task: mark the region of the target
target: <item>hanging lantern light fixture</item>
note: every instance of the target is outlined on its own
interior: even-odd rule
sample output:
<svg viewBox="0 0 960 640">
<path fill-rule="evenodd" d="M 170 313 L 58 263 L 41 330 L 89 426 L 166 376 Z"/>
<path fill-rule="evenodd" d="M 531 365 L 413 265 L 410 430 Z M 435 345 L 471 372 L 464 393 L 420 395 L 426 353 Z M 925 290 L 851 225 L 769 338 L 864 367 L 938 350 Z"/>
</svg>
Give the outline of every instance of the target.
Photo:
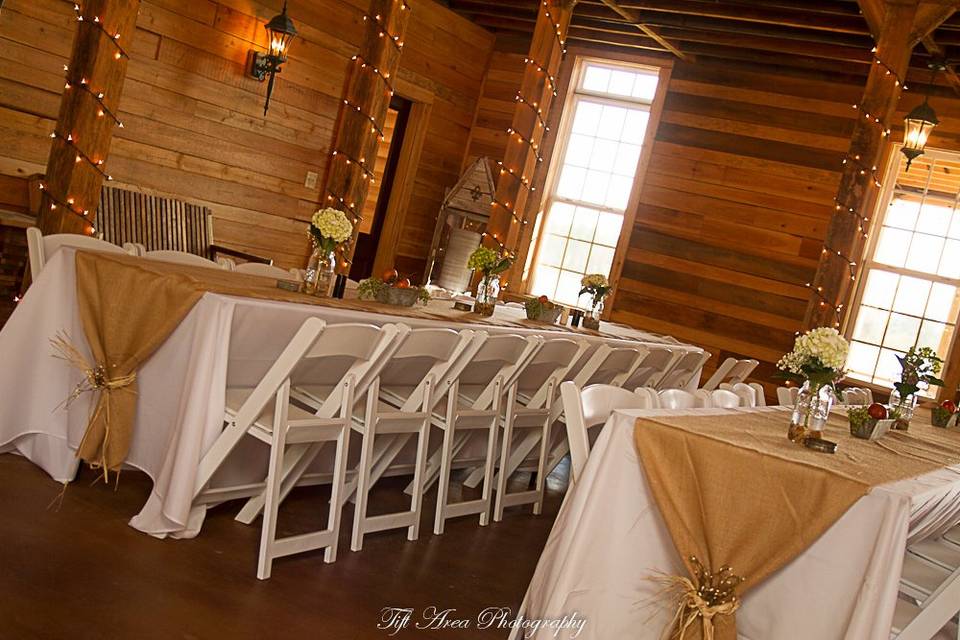
<svg viewBox="0 0 960 640">
<path fill-rule="evenodd" d="M 281 71 L 281 65 L 286 62 L 290 44 L 298 33 L 293 21 L 287 16 L 287 4 L 285 0 L 281 14 L 273 17 L 265 26 L 269 42 L 269 53 L 251 52 L 250 75 L 263 82 L 269 78 L 264 109 L 264 116 L 267 112 L 274 83 L 275 75 Z"/>
<path fill-rule="evenodd" d="M 924 153 L 926 144 L 933 129 L 940 123 L 935 112 L 928 102 L 930 90 L 928 89 L 924 102 L 913 109 L 907 114 L 904 120 L 905 126 L 904 140 L 901 151 L 907 158 L 906 170 L 909 170 L 912 161 Z M 936 73 L 947 69 L 943 61 L 931 61 L 928 65 L 932 72 L 930 86 L 932 88 Z"/>
</svg>

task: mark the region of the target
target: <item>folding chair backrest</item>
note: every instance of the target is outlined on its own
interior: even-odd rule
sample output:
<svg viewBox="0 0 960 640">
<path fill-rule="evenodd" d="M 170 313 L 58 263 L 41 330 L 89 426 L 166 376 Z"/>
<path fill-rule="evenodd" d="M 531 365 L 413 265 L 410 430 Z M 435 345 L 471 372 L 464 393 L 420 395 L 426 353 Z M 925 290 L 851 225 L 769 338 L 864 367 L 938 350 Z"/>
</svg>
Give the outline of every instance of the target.
<svg viewBox="0 0 960 640">
<path fill-rule="evenodd" d="M 604 343 L 599 346 L 572 380 L 581 388 L 594 384 L 611 384 L 617 386 L 623 386 L 633 372 L 638 362 L 646 355 L 647 347 L 642 345 L 630 346 L 614 346 L 608 343 Z"/>
<path fill-rule="evenodd" d="M 842 396 L 843 404 L 850 405 L 869 405 L 873 403 L 872 390 L 865 388 L 853 387 L 842 390 Z"/>
<path fill-rule="evenodd" d="M 782 406 L 794 406 L 796 403 L 797 397 L 799 393 L 799 388 L 795 387 L 787 387 L 781 386 L 777 388 L 778 404 Z"/>
<path fill-rule="evenodd" d="M 725 408 L 736 408 L 742 406 L 753 406 L 752 404 L 745 405 L 740 395 L 731 390 L 723 389 L 717 389 L 709 392 L 712 407 Z M 751 401 L 752 399 L 752 390 L 747 389 L 751 392 Z"/>
<path fill-rule="evenodd" d="M 342 400 L 343 386 L 339 382 L 349 376 L 353 378 L 356 397 L 360 397 L 378 376 L 411 328 L 402 324 L 386 324 L 381 327 L 365 324 L 346 323 L 329 325 L 314 341 L 291 376 L 294 386 L 319 385 L 333 385 L 330 395 L 324 399 L 314 398 L 320 405 L 315 413 L 320 417 L 330 417 L 336 414 Z"/>
<path fill-rule="evenodd" d="M 709 358 L 710 354 L 704 351 L 686 351 L 677 361 L 673 368 L 664 377 L 658 387 L 660 389 L 679 389 L 685 387 L 690 381 L 701 369 L 703 365 Z"/>
<path fill-rule="evenodd" d="M 703 392 L 704 395 L 695 394 L 679 389 L 667 389 L 658 392 L 659 401 L 661 408 L 670 409 L 686 409 L 704 407 L 709 407 L 710 403 L 708 397 L 704 397 L 708 392 Z"/>
<path fill-rule="evenodd" d="M 753 385 L 742 382 L 738 382 L 730 386 L 729 390 L 740 397 L 740 406 L 751 407 L 763 406 L 762 401 L 758 397 L 758 391 Z M 762 399 L 762 390 L 759 393 Z"/>
<path fill-rule="evenodd" d="M 640 360 L 633 373 L 623 386 L 627 388 L 656 387 L 684 353 L 667 347 L 659 346 L 649 346 L 646 353 Z"/>
<path fill-rule="evenodd" d="M 561 384 L 560 388 L 571 458 L 571 482 L 575 484 L 579 479 L 586 464 L 590 449 L 588 432 L 589 428 L 605 423 L 613 411 L 620 409 L 645 409 L 650 408 L 648 399 L 617 386 L 600 384 L 592 385 L 580 390 L 574 382 L 566 381 Z"/>
<path fill-rule="evenodd" d="M 94 237 L 78 234 L 52 234 L 44 236 L 37 227 L 29 227 L 26 231 L 29 259 L 32 277 L 36 278 L 42 270 L 48 260 L 60 249 L 64 247 L 114 253 L 126 253 L 121 247 Z"/>
<path fill-rule="evenodd" d="M 455 331 L 451 329 L 433 328 L 412 329 L 396 349 L 380 373 L 380 380 L 382 387 L 415 387 L 409 394 L 401 409 L 405 411 L 412 411 L 421 406 L 428 381 L 432 384 L 435 392 L 434 399 L 438 402 L 446 389 L 447 376 L 465 350 L 474 340 L 475 332 L 471 330 Z"/>
<path fill-rule="evenodd" d="M 726 384 L 733 385 L 737 383 L 742 382 L 749 376 L 759 363 L 755 360 L 751 359 L 747 359 L 739 360 L 735 358 L 729 357 L 720 365 L 707 382 L 701 385 L 701 388 L 711 391 L 718 388 L 722 388 L 721 384 Z"/>
<path fill-rule="evenodd" d="M 517 387 L 519 392 L 529 396 L 528 408 L 541 408 L 554 401 L 546 396 L 552 383 L 554 397 L 558 390 L 559 383 L 563 381 L 569 370 L 579 359 L 590 345 L 585 341 L 566 338 L 545 339 L 540 349 L 533 355 L 517 379 Z"/>
<path fill-rule="evenodd" d="M 219 269 L 223 268 L 219 263 L 191 253 L 171 250 L 158 250 L 156 251 L 148 251 L 142 255 L 145 258 L 165 262 Z"/>
<path fill-rule="evenodd" d="M 469 362 L 462 368 L 459 378 L 461 385 L 469 385 L 483 387 L 472 404 L 474 409 L 483 410 L 491 407 L 495 399 L 495 385 L 498 379 L 502 382 L 501 392 L 505 392 L 517 379 L 529 360 L 539 349 L 543 343 L 543 338 L 539 336 L 521 336 L 513 334 L 489 336 L 471 357 Z"/>
</svg>

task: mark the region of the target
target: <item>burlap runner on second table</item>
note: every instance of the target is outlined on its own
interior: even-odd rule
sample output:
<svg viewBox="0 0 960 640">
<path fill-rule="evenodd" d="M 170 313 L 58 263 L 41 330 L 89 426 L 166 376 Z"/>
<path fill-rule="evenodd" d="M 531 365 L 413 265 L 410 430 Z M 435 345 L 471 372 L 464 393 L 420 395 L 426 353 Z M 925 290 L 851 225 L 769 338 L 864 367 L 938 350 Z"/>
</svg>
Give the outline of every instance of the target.
<svg viewBox="0 0 960 640">
<path fill-rule="evenodd" d="M 211 268 L 169 263 L 110 253 L 77 251 L 75 259 L 78 304 L 83 328 L 95 362 L 82 365 L 90 389 L 98 392 L 93 413 L 78 451 L 78 458 L 109 471 L 119 470 L 130 446 L 137 399 L 136 372 L 175 329 L 204 293 L 209 292 L 278 301 L 299 303 L 394 316 L 400 321 L 405 318 L 468 324 L 570 332 L 601 336 L 598 332 L 582 330 L 524 320 L 514 321 L 481 317 L 470 312 L 422 307 L 400 307 L 369 301 L 321 298 L 278 288 L 276 279 Z"/>
<path fill-rule="evenodd" d="M 837 454 L 819 453 L 788 441 L 786 435 L 790 414 L 781 410 L 731 411 L 723 415 L 689 415 L 637 419 L 634 439 L 650 488 L 676 547 L 691 575 L 670 578 L 678 610 L 677 626 L 688 623 L 681 637 L 736 640 L 735 606 L 711 607 L 710 597 L 685 592 L 684 584 L 699 588 L 698 563 L 715 575 L 725 566 L 730 568 L 726 575 L 744 579 L 735 589 L 737 598 L 802 552 L 874 486 L 920 475 L 938 468 L 960 464 L 960 432 L 934 428 L 916 418 L 908 432 L 892 432 L 877 443 L 851 437 L 845 416 L 833 414 L 824 437 L 840 443 Z"/>
</svg>

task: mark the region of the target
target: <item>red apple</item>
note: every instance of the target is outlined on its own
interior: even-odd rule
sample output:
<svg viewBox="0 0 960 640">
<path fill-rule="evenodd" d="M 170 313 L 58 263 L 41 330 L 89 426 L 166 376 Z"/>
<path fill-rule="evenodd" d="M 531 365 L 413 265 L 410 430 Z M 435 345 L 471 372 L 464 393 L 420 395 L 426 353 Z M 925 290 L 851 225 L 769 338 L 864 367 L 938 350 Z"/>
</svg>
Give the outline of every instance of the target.
<svg viewBox="0 0 960 640">
<path fill-rule="evenodd" d="M 541 303 L 545 303 L 549 302 L 549 298 L 545 295 L 542 295 L 538 297 L 538 301 Z"/>
<path fill-rule="evenodd" d="M 411 287 L 411 283 L 408 278 L 404 278 L 397 281 L 394 286 L 400 289 L 406 289 Z"/>
<path fill-rule="evenodd" d="M 396 269 L 389 269 L 383 272 L 382 278 L 383 282 L 388 283 L 393 283 L 399 276 L 399 275 Z"/>
<path fill-rule="evenodd" d="M 885 420 L 888 416 L 887 410 L 885 406 L 878 403 L 872 403 L 868 408 L 868 415 L 872 418 L 878 420 Z"/>
<path fill-rule="evenodd" d="M 946 410 L 952 414 L 957 412 L 957 405 L 951 400 L 946 400 L 941 403 L 941 407 Z"/>
</svg>

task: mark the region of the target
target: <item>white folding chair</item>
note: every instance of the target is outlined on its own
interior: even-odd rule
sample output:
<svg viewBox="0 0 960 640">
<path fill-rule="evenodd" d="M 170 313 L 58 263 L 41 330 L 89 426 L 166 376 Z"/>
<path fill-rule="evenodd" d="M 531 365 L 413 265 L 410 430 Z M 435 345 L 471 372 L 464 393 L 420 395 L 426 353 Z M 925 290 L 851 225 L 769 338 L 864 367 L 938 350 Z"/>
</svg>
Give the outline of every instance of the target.
<svg viewBox="0 0 960 640">
<path fill-rule="evenodd" d="M 121 254 L 129 252 L 118 246 L 100 239 L 85 235 L 68 233 L 43 235 L 38 227 L 27 227 L 26 233 L 28 248 L 28 254 L 32 279 L 36 279 L 49 259 L 60 249 L 64 247 Z"/>
<path fill-rule="evenodd" d="M 734 384 L 722 383 L 719 388 L 709 393 L 713 394 L 721 390 L 729 391 L 738 396 L 740 400 L 739 405 L 745 407 L 749 407 L 764 406 L 758 403 L 757 397 L 758 393 L 754 386 L 743 382 Z M 715 401 L 713 406 L 720 406 Z"/>
<path fill-rule="evenodd" d="M 508 390 L 506 413 L 501 423 L 503 430 L 499 468 L 496 480 L 496 497 L 494 507 L 494 521 L 500 522 L 505 507 L 533 503 L 533 513 L 537 515 L 541 513 L 553 419 L 551 413 L 555 401 L 559 401 L 559 385 L 584 348 L 584 342 L 565 338 L 559 338 L 545 341 L 539 350 L 528 362 L 514 384 Z M 534 461 L 536 465 L 536 484 L 534 490 L 508 493 L 507 486 L 509 478 L 522 461 L 526 459 L 526 452 L 535 447 L 539 440 L 539 453 Z M 530 431 L 529 437 L 521 442 L 514 443 L 514 430 Z M 515 456 L 516 466 L 510 466 L 515 443 L 523 452 Z"/>
<path fill-rule="evenodd" d="M 233 270 L 239 273 L 268 277 L 276 279 L 287 280 L 291 279 L 291 272 L 275 266 L 261 263 L 251 262 L 236 265 Z"/>
<path fill-rule="evenodd" d="M 142 256 L 148 259 L 171 263 L 204 267 L 229 270 L 229 265 L 212 261 L 197 255 L 181 251 L 167 250 L 157 250 L 153 251 L 146 251 Z"/>
<path fill-rule="evenodd" d="M 343 358 L 362 358 L 376 342 L 395 340 L 398 328 L 395 324 L 384 328 L 369 327 L 364 331 L 357 325 L 326 326 L 320 318 L 308 318 L 257 385 L 252 388 L 230 388 L 226 389 L 225 428 L 201 460 L 194 490 L 194 503 L 216 502 L 231 498 L 231 488 L 204 489 L 213 474 L 244 436 L 249 435 L 270 446 L 269 465 L 263 495 L 265 508 L 262 526 L 257 575 L 259 579 L 269 579 L 274 558 L 325 547 L 324 562 L 332 562 L 336 559 L 340 520 L 339 500 L 345 477 L 351 418 L 358 388 L 357 367 L 336 367 Z M 278 539 L 276 533 L 278 506 L 285 496 L 282 485 L 291 454 L 295 448 L 321 446 L 328 442 L 336 442 L 336 450 L 331 491 L 331 505 L 325 530 Z M 312 414 L 291 403 L 291 385 L 318 381 L 330 382 L 330 390 L 321 412 Z M 348 348 L 345 338 L 357 338 L 361 332 L 366 341 Z M 335 379 L 328 378 L 330 369 L 339 371 Z"/>
<path fill-rule="evenodd" d="M 666 389 L 658 392 L 659 402 L 660 407 L 666 409 L 685 409 L 709 407 L 712 406 L 709 393 L 701 390 L 697 392 L 693 393 L 680 389 Z"/>
<path fill-rule="evenodd" d="M 643 345 L 632 345 L 628 343 L 616 343 L 615 345 L 605 342 L 600 344 L 579 370 L 571 370 L 572 380 L 581 388 L 593 384 L 608 384 L 616 386 L 623 386 L 633 374 L 635 368 L 646 355 L 649 349 Z"/>
<path fill-rule="evenodd" d="M 702 390 L 709 394 L 710 406 L 721 408 L 736 408 L 742 406 L 754 406 L 753 393 L 751 388 L 747 387 L 749 393 L 748 400 L 744 398 L 741 394 L 731 390 L 723 389 L 718 389 L 711 391 Z M 752 404 L 744 404 L 749 401 Z"/>
<path fill-rule="evenodd" d="M 442 445 L 431 462 L 439 458 L 437 504 L 434 528 L 434 534 L 443 534 L 446 519 L 467 515 L 478 514 L 481 527 L 488 524 L 494 473 L 496 439 L 504 396 L 515 384 L 527 363 L 541 347 L 543 340 L 540 336 L 497 335 L 489 338 L 474 355 L 448 390 L 446 410 L 441 420 L 433 422 L 443 431 Z M 450 477 L 456 455 L 466 445 L 472 434 L 487 431 L 487 445 L 483 463 L 482 498 L 474 500 L 467 500 L 452 504 L 448 502 Z"/>
<path fill-rule="evenodd" d="M 353 429 L 361 434 L 362 442 L 360 459 L 356 469 L 356 497 L 351 547 L 353 551 L 361 551 L 365 534 L 397 528 L 408 528 L 408 540 L 417 540 L 422 507 L 423 481 L 426 464 L 432 413 L 436 402 L 445 395 L 449 381 L 444 378 L 473 340 L 475 333 L 469 330 L 459 332 L 449 329 L 415 329 L 406 336 L 369 389 L 363 421 L 354 420 Z M 378 436 L 396 436 L 402 434 L 417 437 L 412 496 L 409 511 L 367 516 L 369 491 L 373 485 L 372 474 L 375 461 L 374 451 Z"/>
<path fill-rule="evenodd" d="M 956 561 L 955 550 L 950 550 L 951 543 L 936 539 L 926 544 L 917 552 L 919 545 L 912 545 L 904 558 L 899 589 L 905 597 L 898 600 L 894 617 L 891 637 L 900 640 L 930 640 L 934 638 L 948 638 L 955 640 L 960 637 L 955 620 L 960 607 L 960 566 L 944 567 L 942 563 L 952 556 Z M 932 561 L 925 556 L 932 555 L 938 557 L 940 561 Z M 941 545 L 943 549 L 935 550 L 936 545 Z"/>
<path fill-rule="evenodd" d="M 767 406 L 766 399 L 766 392 L 762 384 L 756 382 L 746 383 L 754 389 L 755 394 L 756 406 L 759 407 L 763 407 Z"/>
<path fill-rule="evenodd" d="M 872 390 L 867 388 L 855 387 L 846 388 L 841 391 L 842 401 L 843 405 L 861 405 L 868 406 L 873 403 L 873 397 Z"/>
<path fill-rule="evenodd" d="M 341 381 L 348 376 L 353 376 L 356 401 L 352 407 L 356 411 L 369 388 L 410 329 L 403 324 L 388 324 L 380 328 L 373 325 L 346 323 L 327 326 L 322 338 L 311 351 L 305 373 L 297 377 L 291 388 L 291 397 L 302 406 L 311 408 L 318 417 L 328 417 L 338 406 Z M 302 444 L 290 446 L 285 461 L 279 499 L 283 500 L 300 481 L 323 448 L 323 442 L 314 445 Z M 263 491 L 249 498 L 236 517 L 238 521 L 249 525 L 264 508 L 266 495 Z"/>
<path fill-rule="evenodd" d="M 778 405 L 783 406 L 795 406 L 799 392 L 799 387 L 787 387 L 781 386 L 777 388 Z"/>
<path fill-rule="evenodd" d="M 670 369 L 657 386 L 658 389 L 682 389 L 688 386 L 692 379 L 699 374 L 705 362 L 709 359 L 711 354 L 705 351 L 688 351 L 683 353 L 674 366 Z"/>
<path fill-rule="evenodd" d="M 589 429 L 605 423 L 613 411 L 620 409 L 648 409 L 655 408 L 646 394 L 632 393 L 620 387 L 601 384 L 588 386 L 581 390 L 573 381 L 566 381 L 559 386 L 562 400 L 571 460 L 570 472 L 571 484 L 576 484 L 582 475 L 590 450 Z"/>
<path fill-rule="evenodd" d="M 622 386 L 628 389 L 644 387 L 657 387 L 664 377 L 683 355 L 683 351 L 677 350 L 662 346 L 649 346 L 632 373 Z"/>
<path fill-rule="evenodd" d="M 721 364 L 710 378 L 700 388 L 710 391 L 719 388 L 725 383 L 731 386 L 744 381 L 753 371 L 758 366 L 759 362 L 753 359 L 745 359 L 739 360 L 735 358 L 729 357 Z"/>
</svg>

